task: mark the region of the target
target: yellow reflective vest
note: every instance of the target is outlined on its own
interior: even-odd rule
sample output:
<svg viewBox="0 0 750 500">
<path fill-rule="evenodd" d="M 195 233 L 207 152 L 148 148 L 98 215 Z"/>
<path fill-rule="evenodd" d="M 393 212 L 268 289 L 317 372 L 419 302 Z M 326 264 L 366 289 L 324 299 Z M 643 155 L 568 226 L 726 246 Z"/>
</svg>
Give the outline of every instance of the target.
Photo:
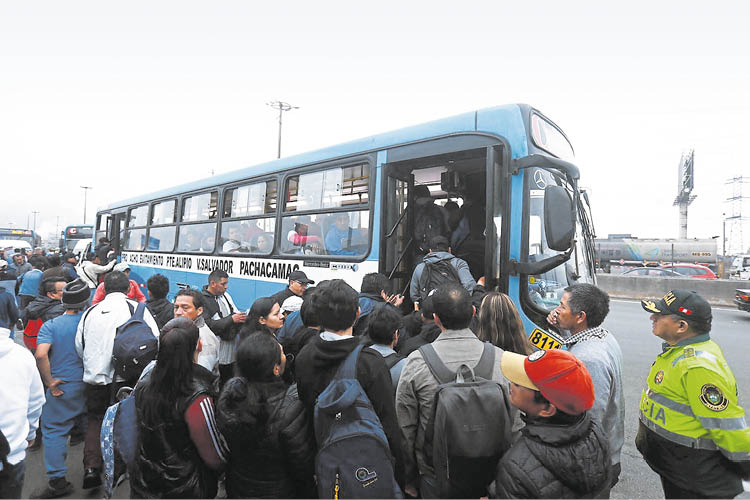
<svg viewBox="0 0 750 500">
<path fill-rule="evenodd" d="M 647 387 L 642 393 L 639 419 L 647 428 L 668 441 L 691 448 L 720 451 L 728 460 L 747 464 L 750 460 L 750 428 L 747 423 L 744 409 L 739 405 L 736 380 L 725 359 L 720 347 L 705 334 L 674 346 L 666 346 L 652 366 L 647 381 Z"/>
</svg>

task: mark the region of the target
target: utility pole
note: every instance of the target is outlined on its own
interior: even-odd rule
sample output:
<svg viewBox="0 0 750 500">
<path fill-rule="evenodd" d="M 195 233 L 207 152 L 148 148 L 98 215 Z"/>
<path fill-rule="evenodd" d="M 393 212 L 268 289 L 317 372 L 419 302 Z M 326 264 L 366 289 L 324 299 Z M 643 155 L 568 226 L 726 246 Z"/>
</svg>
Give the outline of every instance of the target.
<svg viewBox="0 0 750 500">
<path fill-rule="evenodd" d="M 86 224 L 86 220 L 87 202 L 87 191 L 94 188 L 88 186 L 80 186 L 84 191 L 84 205 L 83 222 L 84 226 Z"/>
<path fill-rule="evenodd" d="M 36 233 L 36 226 L 37 214 L 39 214 L 39 212 L 37 211 L 32 211 L 33 216 L 34 214 L 33 232 Z"/>
<path fill-rule="evenodd" d="M 278 145 L 277 158 L 280 158 L 281 152 L 281 142 L 282 120 L 282 112 L 294 109 L 299 109 L 299 107 L 295 106 L 285 102 L 279 101 L 273 101 L 266 104 L 275 109 L 278 109 L 279 113 L 278 122 L 279 120 L 278 141 Z"/>
</svg>

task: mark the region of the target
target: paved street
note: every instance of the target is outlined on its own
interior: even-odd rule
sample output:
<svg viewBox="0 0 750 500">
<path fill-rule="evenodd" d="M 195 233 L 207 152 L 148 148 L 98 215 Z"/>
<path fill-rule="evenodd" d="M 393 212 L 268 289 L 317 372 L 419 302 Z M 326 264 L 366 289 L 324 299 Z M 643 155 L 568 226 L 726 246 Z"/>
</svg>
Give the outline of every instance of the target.
<svg viewBox="0 0 750 500">
<path fill-rule="evenodd" d="M 611 313 L 604 324 L 615 334 L 622 348 L 624 357 L 624 376 L 626 408 L 625 443 L 622 459 L 622 473 L 620 482 L 613 491 L 612 498 L 663 498 L 658 476 L 652 472 L 641 458 L 634 445 L 634 439 L 637 428 L 638 400 L 651 363 L 660 350 L 661 341 L 651 334 L 651 325 L 646 312 L 642 310 L 638 302 L 612 301 Z M 750 372 L 746 365 L 747 344 L 750 340 L 750 314 L 736 310 L 714 308 L 714 316 L 712 336 L 722 347 L 727 359 L 737 378 L 740 391 L 740 403 L 747 409 L 750 404 Z M 80 489 L 82 477 L 82 444 L 72 448 L 68 457 L 69 477 L 77 489 L 71 496 L 78 498 L 101 498 L 101 490 L 84 491 Z M 24 498 L 28 498 L 31 491 L 45 482 L 42 450 L 27 454 L 27 468 Z M 115 498 L 128 498 L 129 490 L 126 483 L 116 490 Z"/>
</svg>

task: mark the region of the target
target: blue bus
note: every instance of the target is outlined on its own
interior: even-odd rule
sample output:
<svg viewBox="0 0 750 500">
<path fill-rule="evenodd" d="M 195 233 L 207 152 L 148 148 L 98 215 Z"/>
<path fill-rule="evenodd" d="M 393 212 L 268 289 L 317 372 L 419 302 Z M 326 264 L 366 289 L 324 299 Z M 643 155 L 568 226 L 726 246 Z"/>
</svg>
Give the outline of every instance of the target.
<svg viewBox="0 0 750 500">
<path fill-rule="evenodd" d="M 94 231 L 94 225 L 72 225 L 67 227 L 62 231 L 59 243 L 60 252 L 64 253 L 73 251 L 79 241 L 84 240 L 92 240 Z"/>
<path fill-rule="evenodd" d="M 438 205 L 455 202 L 468 228 L 464 244 L 455 253 L 468 262 L 475 278 L 485 277 L 486 289 L 506 292 L 517 305 L 532 343 L 541 348 L 560 348 L 561 338 L 546 330 L 546 316 L 559 302 L 565 287 L 574 282 L 594 282 L 594 236 L 588 197 L 578 186 L 579 170 L 572 162 L 574 151 L 564 132 L 540 112 L 526 104 L 513 104 L 476 111 L 246 168 L 114 203 L 97 211 L 95 241 L 107 236 L 121 259 L 131 265 L 131 278 L 143 282 L 157 272 L 169 277 L 172 297 L 181 287 L 203 287 L 212 269 L 223 269 L 230 275 L 230 290 L 239 308 L 247 309 L 257 297 L 268 296 L 286 286 L 290 272 L 302 269 L 313 281 L 342 278 L 358 290 L 365 273 L 380 272 L 389 277 L 400 292 L 407 292 L 413 269 L 421 257 L 415 237 L 415 188 L 423 193 L 425 185 Z M 329 238 L 335 227 L 340 237 Z"/>
</svg>

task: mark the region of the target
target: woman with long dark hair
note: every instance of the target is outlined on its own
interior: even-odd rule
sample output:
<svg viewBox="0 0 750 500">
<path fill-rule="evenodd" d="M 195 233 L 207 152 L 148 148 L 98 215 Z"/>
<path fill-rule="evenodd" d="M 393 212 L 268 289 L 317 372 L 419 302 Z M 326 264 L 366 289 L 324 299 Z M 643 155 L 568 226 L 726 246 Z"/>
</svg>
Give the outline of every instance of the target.
<svg viewBox="0 0 750 500">
<path fill-rule="evenodd" d="M 531 354 L 534 350 L 525 332 L 519 313 L 512 301 L 507 295 L 497 292 L 490 292 L 483 298 L 478 317 L 478 327 L 477 336 L 480 340 L 489 342 L 502 349 L 525 355 Z"/>
<path fill-rule="evenodd" d="M 167 323 L 161 331 L 159 353 L 154 367 L 135 388 L 135 402 L 138 420 L 139 440 L 136 461 L 130 472 L 131 498 L 214 498 L 217 492 L 217 471 L 225 461 L 226 452 L 221 435 L 216 430 L 214 415 L 215 378 L 211 372 L 196 363 L 201 347 L 198 328 L 187 318 L 175 318 Z"/>
<path fill-rule="evenodd" d="M 314 479 L 314 444 L 307 415 L 298 397 L 296 385 L 287 387 L 281 378 L 285 369 L 286 361 L 283 349 L 273 336 L 263 332 L 256 332 L 247 336 L 238 346 L 236 370 L 239 375 L 227 382 L 219 398 L 217 420 L 219 428 L 229 444 L 231 452 L 226 474 L 226 490 L 229 498 L 314 498 L 316 494 Z"/>
<path fill-rule="evenodd" d="M 249 311 L 245 322 L 239 332 L 240 340 L 246 339 L 249 335 L 257 331 L 264 332 L 273 335 L 283 326 L 283 316 L 280 309 L 280 305 L 271 297 L 264 297 L 256 300 L 252 305 Z"/>
</svg>

